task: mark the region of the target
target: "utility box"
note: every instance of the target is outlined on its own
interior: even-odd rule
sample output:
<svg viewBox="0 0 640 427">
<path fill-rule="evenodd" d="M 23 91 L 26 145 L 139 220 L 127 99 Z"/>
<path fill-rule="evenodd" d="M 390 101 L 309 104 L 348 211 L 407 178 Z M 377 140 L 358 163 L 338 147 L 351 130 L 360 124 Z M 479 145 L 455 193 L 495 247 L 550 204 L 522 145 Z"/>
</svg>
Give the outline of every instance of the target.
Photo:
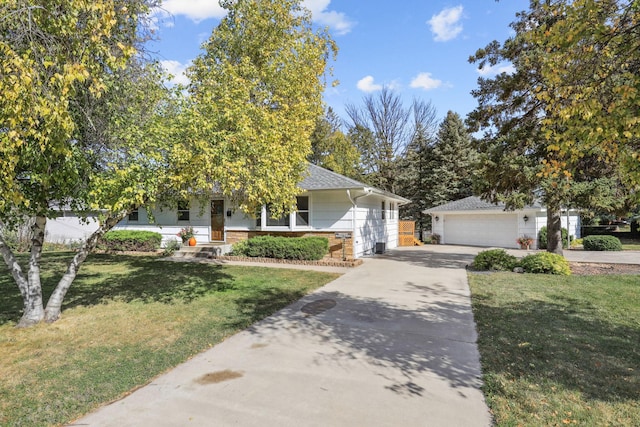
<svg viewBox="0 0 640 427">
<path fill-rule="evenodd" d="M 383 254 L 386 250 L 386 243 L 384 242 L 376 242 L 375 247 L 375 253 L 378 254 Z"/>
</svg>

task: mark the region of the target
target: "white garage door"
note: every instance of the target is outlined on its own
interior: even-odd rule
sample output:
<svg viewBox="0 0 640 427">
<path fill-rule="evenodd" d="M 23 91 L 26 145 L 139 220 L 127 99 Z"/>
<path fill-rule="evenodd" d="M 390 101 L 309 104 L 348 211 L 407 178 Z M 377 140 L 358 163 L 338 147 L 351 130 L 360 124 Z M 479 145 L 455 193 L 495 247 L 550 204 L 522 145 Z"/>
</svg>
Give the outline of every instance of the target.
<svg viewBox="0 0 640 427">
<path fill-rule="evenodd" d="M 517 214 L 457 215 L 450 215 L 445 216 L 443 241 L 447 244 L 469 245 L 490 247 L 490 246 L 510 248 L 514 248 L 518 246 L 516 242 L 517 234 Z"/>
</svg>

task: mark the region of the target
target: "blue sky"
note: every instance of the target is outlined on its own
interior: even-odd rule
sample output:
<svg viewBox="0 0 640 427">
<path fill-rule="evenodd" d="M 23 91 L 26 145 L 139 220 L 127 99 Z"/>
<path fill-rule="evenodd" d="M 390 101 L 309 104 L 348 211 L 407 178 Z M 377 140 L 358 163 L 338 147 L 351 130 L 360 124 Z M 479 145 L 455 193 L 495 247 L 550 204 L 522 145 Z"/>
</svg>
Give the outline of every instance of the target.
<svg viewBox="0 0 640 427">
<path fill-rule="evenodd" d="M 340 83 L 337 87 L 326 89 L 324 101 L 345 119 L 344 104 L 361 104 L 363 97 L 386 86 L 400 94 L 408 105 L 414 99 L 431 101 L 442 119 L 450 109 L 464 117 L 477 105 L 470 93 L 480 75 L 492 76 L 501 71 L 509 72 L 510 64 L 500 64 L 492 69 L 477 70 L 476 66 L 468 63 L 468 57 L 493 40 L 503 41 L 513 34 L 508 24 L 515 19 L 515 13 L 528 8 L 528 0 L 470 0 L 460 1 L 398 0 L 394 2 L 378 0 L 306 0 L 302 3 L 312 11 L 314 24 L 328 27 L 339 48 L 338 58 L 333 62 L 334 76 Z M 216 0 L 164 0 L 163 9 L 157 20 L 159 41 L 152 46 L 167 69 L 176 76 L 177 81 L 186 82 L 181 72 L 200 52 L 200 44 L 207 39 L 225 13 Z"/>
</svg>

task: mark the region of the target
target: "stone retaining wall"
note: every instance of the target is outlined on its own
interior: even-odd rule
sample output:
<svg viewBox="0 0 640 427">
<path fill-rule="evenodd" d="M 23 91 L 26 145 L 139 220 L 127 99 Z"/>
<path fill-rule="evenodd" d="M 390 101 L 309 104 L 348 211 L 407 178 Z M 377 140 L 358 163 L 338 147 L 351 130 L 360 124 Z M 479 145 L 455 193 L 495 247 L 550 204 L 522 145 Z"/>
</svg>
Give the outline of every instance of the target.
<svg viewBox="0 0 640 427">
<path fill-rule="evenodd" d="M 245 257 L 237 256 L 214 256 L 209 259 L 246 262 L 267 263 L 285 264 L 300 265 L 319 266 L 342 267 L 355 267 L 360 265 L 364 262 L 360 259 L 343 261 L 333 259 L 333 260 L 325 258 L 319 261 L 305 260 L 278 259 L 272 258 Z"/>
</svg>

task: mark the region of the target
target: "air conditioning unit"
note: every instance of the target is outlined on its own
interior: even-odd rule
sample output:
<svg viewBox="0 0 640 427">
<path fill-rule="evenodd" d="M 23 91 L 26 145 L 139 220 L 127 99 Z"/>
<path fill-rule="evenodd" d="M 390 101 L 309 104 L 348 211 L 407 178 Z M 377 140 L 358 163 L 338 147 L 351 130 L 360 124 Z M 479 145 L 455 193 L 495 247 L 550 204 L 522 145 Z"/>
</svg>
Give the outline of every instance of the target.
<svg viewBox="0 0 640 427">
<path fill-rule="evenodd" d="M 383 254 L 386 250 L 386 243 L 384 242 L 376 242 L 375 247 L 375 253 L 378 254 Z"/>
</svg>

